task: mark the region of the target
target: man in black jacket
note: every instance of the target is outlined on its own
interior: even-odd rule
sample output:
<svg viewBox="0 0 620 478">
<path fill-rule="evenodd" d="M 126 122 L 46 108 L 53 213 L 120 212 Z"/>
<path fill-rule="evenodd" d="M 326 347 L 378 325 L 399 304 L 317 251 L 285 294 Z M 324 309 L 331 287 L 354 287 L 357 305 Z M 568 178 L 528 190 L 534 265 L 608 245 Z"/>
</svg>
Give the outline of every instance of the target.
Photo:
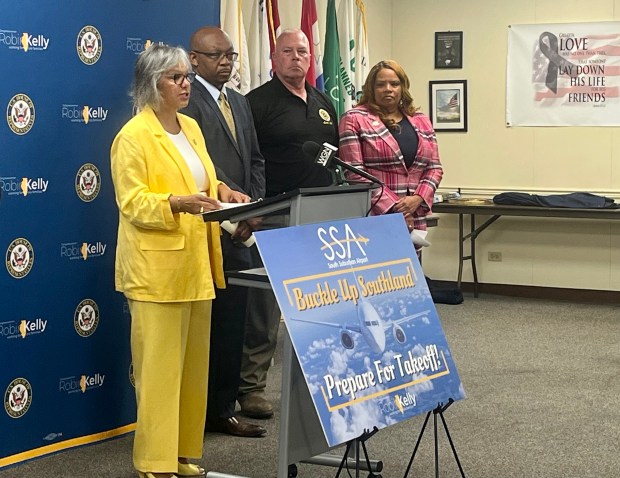
<svg viewBox="0 0 620 478">
<path fill-rule="evenodd" d="M 318 164 L 304 153 L 303 145 L 308 141 L 338 145 L 338 118 L 330 99 L 322 92 L 310 85 L 305 79 L 312 60 L 307 36 L 300 29 L 290 29 L 282 32 L 277 39 L 273 55 L 274 75 L 272 79 L 247 94 L 251 107 L 260 148 L 265 159 L 266 193 L 267 197 L 301 188 L 333 185 L 335 179 L 331 171 Z M 276 347 L 280 315 L 276 314 L 263 316 L 249 316 L 246 325 L 246 337 L 243 354 L 239 401 L 243 413 L 249 417 L 266 418 L 273 414 L 272 406 L 265 397 L 265 390 L 268 370 Z M 279 218 L 270 218 L 272 227 L 284 226 L 287 222 L 279 222 Z"/>
</svg>

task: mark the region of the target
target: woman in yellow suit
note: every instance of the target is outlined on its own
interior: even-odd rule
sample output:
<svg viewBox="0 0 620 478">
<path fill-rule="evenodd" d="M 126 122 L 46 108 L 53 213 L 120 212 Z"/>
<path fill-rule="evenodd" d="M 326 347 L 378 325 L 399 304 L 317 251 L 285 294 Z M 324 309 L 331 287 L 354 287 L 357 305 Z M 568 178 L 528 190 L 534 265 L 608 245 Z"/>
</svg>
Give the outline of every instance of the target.
<svg viewBox="0 0 620 478">
<path fill-rule="evenodd" d="M 115 276 L 116 289 L 127 297 L 131 314 L 131 347 L 136 387 L 137 417 L 133 456 L 134 466 L 142 478 L 154 478 L 205 475 L 205 469 L 188 461 L 202 457 L 207 391 L 211 301 L 215 296 L 215 287 L 224 287 L 219 224 L 205 223 L 199 213 L 220 208 L 219 200 L 226 202 L 247 202 L 249 198 L 218 181 L 201 132 L 194 120 L 176 112 L 187 105 L 194 75 L 186 52 L 181 48 L 153 45 L 139 56 L 135 68 L 133 91 L 134 103 L 141 111 L 120 130 L 111 148 L 111 167 L 117 205 L 120 211 Z"/>
</svg>

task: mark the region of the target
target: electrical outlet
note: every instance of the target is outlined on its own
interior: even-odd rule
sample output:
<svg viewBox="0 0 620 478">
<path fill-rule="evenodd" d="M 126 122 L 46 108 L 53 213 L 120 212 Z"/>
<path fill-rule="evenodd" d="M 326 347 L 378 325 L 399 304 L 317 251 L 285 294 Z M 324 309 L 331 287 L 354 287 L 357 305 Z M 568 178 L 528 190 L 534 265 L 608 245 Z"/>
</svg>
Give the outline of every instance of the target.
<svg viewBox="0 0 620 478">
<path fill-rule="evenodd" d="M 497 262 L 501 262 L 502 260 L 502 253 L 500 252 L 488 252 L 488 261 Z"/>
</svg>

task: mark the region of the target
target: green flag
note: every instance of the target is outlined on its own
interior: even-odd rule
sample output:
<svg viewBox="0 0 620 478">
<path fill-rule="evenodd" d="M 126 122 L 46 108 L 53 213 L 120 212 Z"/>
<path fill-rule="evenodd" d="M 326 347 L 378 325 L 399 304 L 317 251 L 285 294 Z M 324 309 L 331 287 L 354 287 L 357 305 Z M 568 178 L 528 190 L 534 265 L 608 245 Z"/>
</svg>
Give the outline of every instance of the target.
<svg viewBox="0 0 620 478">
<path fill-rule="evenodd" d="M 344 87 L 342 83 L 340 72 L 341 61 L 340 56 L 338 31 L 336 13 L 335 0 L 328 0 L 327 10 L 326 25 L 325 45 L 323 61 L 323 73 L 324 77 L 325 93 L 329 96 L 333 103 L 339 118 L 345 111 L 343 92 L 344 94 Z"/>
</svg>

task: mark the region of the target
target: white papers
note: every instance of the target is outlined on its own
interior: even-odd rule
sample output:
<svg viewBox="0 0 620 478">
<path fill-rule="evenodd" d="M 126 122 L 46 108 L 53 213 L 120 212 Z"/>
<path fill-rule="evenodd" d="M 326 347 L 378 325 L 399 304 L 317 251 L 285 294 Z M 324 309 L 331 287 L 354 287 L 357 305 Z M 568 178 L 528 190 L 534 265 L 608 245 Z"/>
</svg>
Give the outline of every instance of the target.
<svg viewBox="0 0 620 478">
<path fill-rule="evenodd" d="M 240 273 L 265 276 L 267 275 L 266 271 L 267 270 L 263 267 L 259 268 L 256 268 L 243 270 L 237 271 Z"/>
<path fill-rule="evenodd" d="M 252 201 L 254 202 L 240 203 L 232 203 L 220 202 L 222 209 L 228 209 L 237 207 L 241 206 L 245 206 L 256 202 L 258 201 Z"/>
<path fill-rule="evenodd" d="M 236 230 L 238 226 L 238 223 L 232 223 L 228 220 L 225 220 L 220 223 L 221 228 L 225 230 L 227 232 L 232 235 Z M 247 247 L 251 247 L 255 243 L 255 239 L 253 233 L 247 240 L 242 243 Z M 236 204 L 238 203 L 233 203 Z"/>
<path fill-rule="evenodd" d="M 422 246 L 426 247 L 431 245 L 431 243 L 426 240 L 427 232 L 426 230 L 417 230 L 415 229 L 411 231 L 410 236 L 412 241 L 414 245 L 418 246 Z"/>
</svg>

